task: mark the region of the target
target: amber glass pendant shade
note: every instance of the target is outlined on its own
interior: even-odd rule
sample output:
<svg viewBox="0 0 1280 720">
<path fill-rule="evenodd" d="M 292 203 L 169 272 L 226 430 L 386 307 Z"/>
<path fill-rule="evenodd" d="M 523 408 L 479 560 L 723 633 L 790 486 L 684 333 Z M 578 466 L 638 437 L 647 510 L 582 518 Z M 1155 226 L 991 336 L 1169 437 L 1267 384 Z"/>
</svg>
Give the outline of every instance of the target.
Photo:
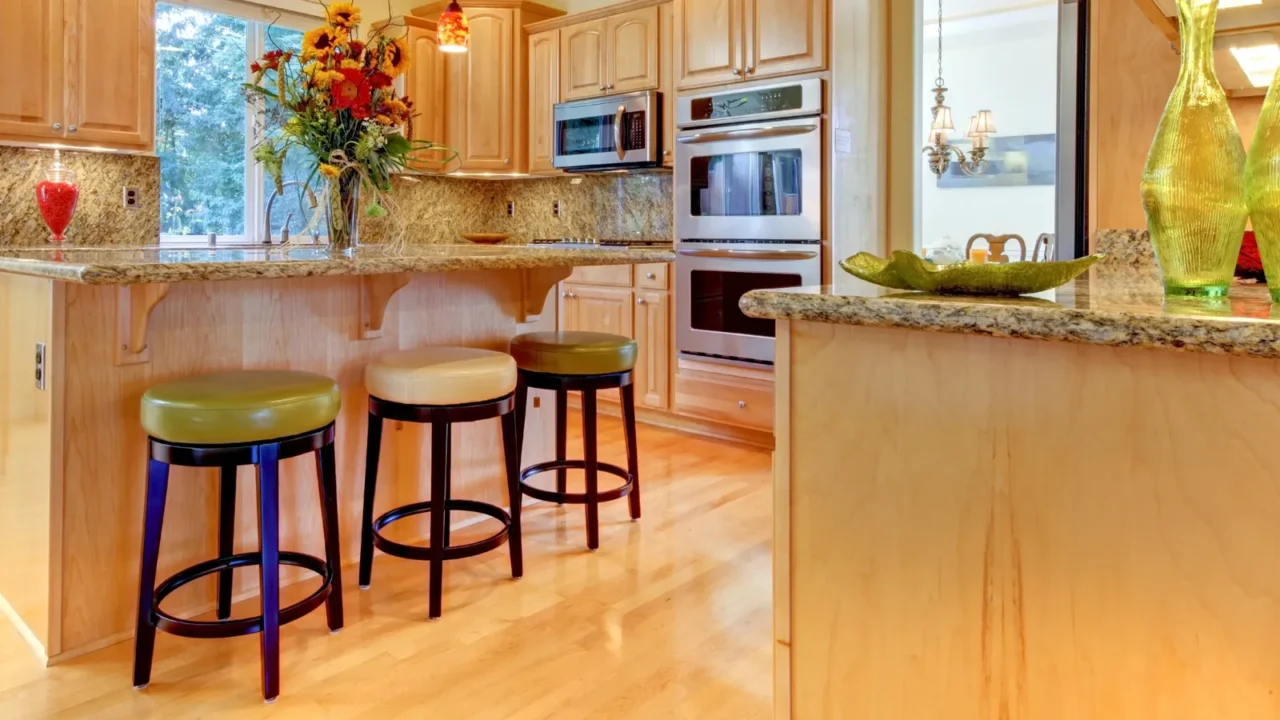
<svg viewBox="0 0 1280 720">
<path fill-rule="evenodd" d="M 1218 0 L 1177 0 L 1182 50 L 1179 76 L 1168 101 L 1147 159 L 1141 187 L 1144 209 L 1167 295 L 1225 296 L 1234 278 L 1234 271 L 1248 218 L 1245 191 L 1245 151 L 1225 94 L 1216 76 L 1213 57 Z"/>
<path fill-rule="evenodd" d="M 1252 145 L 1247 159 L 1246 180 L 1247 201 L 1273 303 L 1280 302 L 1280 70 L 1274 78 L 1260 113 Z"/>
<path fill-rule="evenodd" d="M 451 2 L 441 16 L 438 23 L 438 47 L 440 51 L 457 53 L 466 52 L 468 48 L 470 32 L 468 20 L 457 0 Z"/>
</svg>

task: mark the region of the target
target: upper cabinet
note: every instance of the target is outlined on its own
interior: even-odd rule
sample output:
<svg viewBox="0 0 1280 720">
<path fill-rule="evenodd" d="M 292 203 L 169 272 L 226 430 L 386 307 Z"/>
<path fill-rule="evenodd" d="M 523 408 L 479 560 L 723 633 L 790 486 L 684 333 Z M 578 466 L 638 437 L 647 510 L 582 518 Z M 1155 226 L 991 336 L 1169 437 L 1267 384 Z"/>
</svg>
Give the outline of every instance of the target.
<svg viewBox="0 0 1280 720">
<path fill-rule="evenodd" d="M 822 0 L 675 0 L 678 88 L 685 89 L 822 70 L 826 68 L 826 3 Z"/>
<path fill-rule="evenodd" d="M 23 68 L 23 72 L 11 72 L 0 92 L 0 140 L 23 142 L 57 142 L 136 150 L 151 149 L 154 140 L 155 0 L 4 0 L 10 28 L 21 28 L 0 45 L 0 60 L 7 68 Z"/>
<path fill-rule="evenodd" d="M 528 115 L 529 141 L 529 159 L 528 168 L 530 173 L 557 173 L 554 163 L 554 106 L 559 99 L 560 51 L 560 30 L 550 30 L 530 35 L 528 44 L 529 90 Z"/>
<path fill-rule="evenodd" d="M 405 76 L 404 92 L 415 104 L 416 113 L 406 130 L 410 139 L 427 141 L 442 145 L 446 144 L 445 129 L 445 54 L 438 52 L 437 24 L 413 17 L 400 18 L 406 27 L 406 39 L 413 62 Z M 415 159 L 425 169 L 436 168 L 447 153 L 429 150 L 419 152 Z"/>
<path fill-rule="evenodd" d="M 659 54 L 660 72 L 659 89 L 663 96 L 663 165 L 669 167 L 674 167 L 674 156 L 675 126 L 674 111 L 676 103 L 674 48 L 674 9 L 672 3 L 668 2 L 659 6 L 660 20 L 660 50 Z"/>
<path fill-rule="evenodd" d="M 659 85 L 659 8 L 655 5 L 566 26 L 561 31 L 561 101 L 656 89 Z"/>
</svg>

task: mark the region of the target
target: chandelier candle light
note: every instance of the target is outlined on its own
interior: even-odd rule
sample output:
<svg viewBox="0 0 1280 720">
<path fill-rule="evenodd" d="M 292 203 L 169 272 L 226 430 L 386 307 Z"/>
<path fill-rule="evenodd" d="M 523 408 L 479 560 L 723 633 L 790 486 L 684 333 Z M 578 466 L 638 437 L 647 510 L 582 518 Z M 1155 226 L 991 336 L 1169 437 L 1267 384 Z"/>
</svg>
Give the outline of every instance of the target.
<svg viewBox="0 0 1280 720">
<path fill-rule="evenodd" d="M 442 14 L 438 23 L 438 48 L 441 52 L 458 53 L 467 52 L 469 41 L 469 22 L 457 0 L 453 0 Z"/>
<path fill-rule="evenodd" d="M 935 81 L 935 105 L 932 109 L 932 119 L 928 144 L 921 152 L 927 156 L 930 169 L 940 179 L 949 169 L 953 160 L 965 175 L 974 176 L 984 174 L 987 168 L 986 154 L 989 148 L 988 137 L 997 134 L 991 110 L 981 110 L 971 118 L 966 136 L 972 141 L 972 150 L 968 155 L 958 147 L 949 143 L 949 133 L 956 132 L 951 109 L 945 104 L 947 88 L 943 76 L 943 57 L 942 34 L 943 13 L 942 0 L 938 1 L 938 75 Z"/>
</svg>

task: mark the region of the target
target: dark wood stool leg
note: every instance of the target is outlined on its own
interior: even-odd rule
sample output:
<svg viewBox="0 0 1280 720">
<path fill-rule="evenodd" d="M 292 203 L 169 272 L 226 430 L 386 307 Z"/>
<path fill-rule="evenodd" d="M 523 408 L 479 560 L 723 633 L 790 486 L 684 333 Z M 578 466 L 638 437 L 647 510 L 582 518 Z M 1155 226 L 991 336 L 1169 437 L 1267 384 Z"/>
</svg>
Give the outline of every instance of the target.
<svg viewBox="0 0 1280 720">
<path fill-rule="evenodd" d="M 168 483 L 169 465 L 160 461 L 149 460 L 144 532 L 142 545 L 133 675 L 133 684 L 137 689 L 145 688 L 150 682 L 156 627 L 152 613 L 159 551 Z"/>
<path fill-rule="evenodd" d="M 218 556 L 224 558 L 234 554 L 236 486 L 236 466 L 223 466 L 220 471 Z M 219 572 L 217 580 L 217 592 L 216 615 L 217 619 L 229 619 L 230 613 L 233 571 L 229 568 Z"/>
<path fill-rule="evenodd" d="M 260 446 L 257 472 L 259 509 L 259 538 L 261 554 L 261 563 L 259 567 L 261 607 L 263 625 L 260 640 L 263 698 L 269 702 L 274 701 L 280 693 L 279 662 L 279 499 L 278 486 L 279 446 L 274 444 Z"/>
<path fill-rule="evenodd" d="M 331 578 L 331 587 L 330 594 L 326 601 L 327 621 L 330 632 L 336 632 L 343 627 L 343 588 L 341 576 L 340 538 L 337 505 L 336 472 L 334 446 L 329 443 L 316 452 L 318 482 L 322 507 L 326 562 Z"/>
<path fill-rule="evenodd" d="M 368 418 L 366 462 L 362 520 L 359 573 L 359 586 L 367 590 L 371 582 L 371 576 L 373 553 L 373 515 L 383 422 L 382 418 L 370 413 Z"/>
<path fill-rule="evenodd" d="M 523 574 L 523 560 L 521 526 L 522 499 L 519 478 L 521 472 L 516 444 L 517 422 L 514 413 L 509 413 L 501 417 L 504 454 L 509 491 L 511 522 L 508 535 L 509 539 L 512 574 L 513 578 L 521 578 Z"/>
<path fill-rule="evenodd" d="M 586 497 L 586 516 L 588 548 L 594 552 L 599 546 L 598 460 L 597 455 L 597 402 L 596 389 L 582 390 L 583 438 L 585 462 Z"/>
<path fill-rule="evenodd" d="M 431 512 L 429 590 L 429 618 L 433 620 L 441 616 L 445 539 L 448 515 L 447 511 L 442 511 L 446 504 L 450 440 L 450 425 L 446 423 L 432 423 Z"/>
<path fill-rule="evenodd" d="M 445 476 L 444 485 L 445 501 L 443 505 L 444 523 L 444 533 L 443 537 L 444 547 L 447 548 L 451 546 L 450 538 L 451 536 L 451 516 L 450 505 L 452 501 L 451 445 L 451 432 L 450 437 L 449 446 L 446 450 L 446 461 L 444 465 L 444 470 Z"/>
<path fill-rule="evenodd" d="M 523 468 L 522 461 L 523 441 L 525 430 L 528 388 L 524 372 L 520 371 L 518 375 L 517 387 L 515 392 L 514 409 L 517 433 L 516 438 L 516 446 L 517 462 L 519 466 Z"/>
<path fill-rule="evenodd" d="M 565 462 L 567 454 L 567 407 L 568 391 L 557 388 L 555 402 L 555 459 L 559 462 Z M 567 490 L 567 471 L 562 468 L 556 470 L 556 492 L 564 494 Z"/>
<path fill-rule="evenodd" d="M 633 484 L 632 491 L 629 496 L 629 507 L 632 520 L 638 520 L 641 516 L 641 503 L 637 440 L 635 400 L 635 391 L 634 384 L 627 384 L 621 387 L 622 408 L 624 421 L 624 429 L 627 449 L 628 471 L 631 476 Z"/>
</svg>

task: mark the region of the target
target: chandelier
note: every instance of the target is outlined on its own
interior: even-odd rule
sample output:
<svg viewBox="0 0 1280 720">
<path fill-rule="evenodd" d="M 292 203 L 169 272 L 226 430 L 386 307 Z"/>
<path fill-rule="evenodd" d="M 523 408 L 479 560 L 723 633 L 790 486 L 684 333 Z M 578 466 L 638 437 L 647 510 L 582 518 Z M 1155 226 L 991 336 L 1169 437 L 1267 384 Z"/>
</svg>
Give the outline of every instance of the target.
<svg viewBox="0 0 1280 720">
<path fill-rule="evenodd" d="M 987 168 L 986 154 L 989 147 L 987 139 L 996 132 L 991 110 L 981 110 L 971 118 L 966 136 L 972 141 L 972 149 L 968 155 L 958 147 L 949 143 L 949 133 L 955 132 L 952 111 L 945 103 L 945 95 L 948 89 L 943 78 L 943 58 L 942 31 L 943 15 L 942 0 L 938 1 L 938 73 L 933 90 L 935 97 L 928 143 L 922 150 L 922 154 L 926 155 L 930 170 L 939 178 L 948 172 L 953 160 L 965 175 L 974 176 L 983 174 Z"/>
</svg>

